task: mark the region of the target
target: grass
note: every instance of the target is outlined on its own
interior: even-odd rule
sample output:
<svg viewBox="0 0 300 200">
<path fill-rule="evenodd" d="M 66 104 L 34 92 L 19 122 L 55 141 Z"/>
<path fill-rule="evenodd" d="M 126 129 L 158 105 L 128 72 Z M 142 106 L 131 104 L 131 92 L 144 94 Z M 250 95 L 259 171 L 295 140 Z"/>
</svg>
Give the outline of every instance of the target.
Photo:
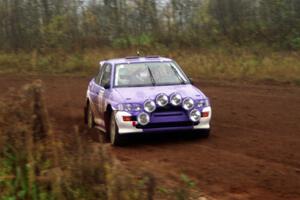
<svg viewBox="0 0 300 200">
<path fill-rule="evenodd" d="M 232 48 L 208 49 L 197 49 L 169 50 L 165 48 L 160 48 L 148 50 L 142 50 L 143 54 L 157 54 L 174 58 L 184 69 L 188 75 L 194 78 L 219 79 L 225 79 L 230 80 L 234 79 L 245 80 L 268 80 L 283 81 L 299 83 L 300 78 L 300 52 L 276 52 L 268 50 L 253 50 L 245 48 L 240 48 L 234 47 Z M 46 74 L 68 74 L 91 75 L 95 74 L 99 65 L 98 62 L 109 58 L 122 57 L 135 54 L 135 49 L 121 50 L 123 49 L 91 49 L 79 52 L 69 53 L 59 50 L 45 54 L 39 53 L 35 51 L 29 53 L 21 52 L 16 54 L 12 53 L 0 53 L 0 73 L 6 73 Z"/>
<path fill-rule="evenodd" d="M 94 143 L 81 136 L 85 133 L 80 133 L 78 127 L 74 126 L 74 131 L 72 137 L 68 137 L 70 134 L 57 133 L 53 130 L 43 98 L 43 89 L 41 81 L 38 81 L 32 84 L 24 86 L 20 91 L 10 91 L 7 96 L 0 100 L 0 200 L 74 200 L 92 200 L 96 199 L 103 200 L 128 200 L 177 199 L 184 200 L 193 197 L 191 191 L 195 189 L 195 183 L 187 176 L 181 175 L 178 186 L 171 188 L 166 188 L 161 192 L 162 185 L 158 185 L 153 174 L 134 169 L 135 173 L 129 171 L 116 159 L 109 152 L 104 145 Z"/>
<path fill-rule="evenodd" d="M 300 52 L 278 52 L 266 49 L 254 49 L 231 47 L 215 49 L 193 49 L 171 50 L 161 47 L 154 49 L 144 49 L 141 54 L 155 55 L 161 55 L 170 57 L 176 60 L 184 69 L 188 75 L 194 78 L 221 79 L 233 80 L 231 79 L 246 80 L 252 79 L 255 80 L 272 80 L 299 83 L 300 79 Z M 94 75 L 98 68 L 100 60 L 104 60 L 109 58 L 122 57 L 130 55 L 135 55 L 135 49 L 111 49 L 106 48 L 102 49 L 93 49 L 70 53 L 60 50 L 48 53 L 39 53 L 35 51 L 28 53 L 21 52 L 16 54 L 8 53 L 0 53 L 0 73 L 15 73 L 38 74 L 69 74 Z"/>
<path fill-rule="evenodd" d="M 231 49 L 230 51 L 226 51 L 222 50 L 208 51 L 201 51 L 197 52 L 193 51 L 189 53 L 185 52 L 181 54 L 175 54 L 176 59 L 190 76 L 198 78 L 224 79 L 231 80 L 229 79 L 247 80 L 251 79 L 256 80 L 263 80 L 288 81 L 293 82 L 299 80 L 300 74 L 300 52 L 255 52 L 244 49 Z"/>
</svg>

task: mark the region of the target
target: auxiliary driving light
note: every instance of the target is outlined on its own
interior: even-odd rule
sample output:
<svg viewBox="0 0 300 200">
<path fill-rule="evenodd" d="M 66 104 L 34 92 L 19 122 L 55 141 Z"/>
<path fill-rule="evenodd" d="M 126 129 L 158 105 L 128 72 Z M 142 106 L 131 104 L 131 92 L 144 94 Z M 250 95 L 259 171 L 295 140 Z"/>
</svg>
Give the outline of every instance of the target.
<svg viewBox="0 0 300 200">
<path fill-rule="evenodd" d="M 189 116 L 191 121 L 196 122 L 198 122 L 200 120 L 201 116 L 201 114 L 199 110 L 195 109 L 191 111 Z"/>
<path fill-rule="evenodd" d="M 195 102 L 194 101 L 192 98 L 188 97 L 189 98 L 185 98 L 183 101 L 183 108 L 186 110 L 191 110 L 194 106 Z"/>
<path fill-rule="evenodd" d="M 166 94 L 159 94 L 156 98 L 156 102 L 158 106 L 162 107 L 166 106 L 169 102 L 168 97 Z"/>
<path fill-rule="evenodd" d="M 146 100 L 144 104 L 144 110 L 149 113 L 155 112 L 153 111 L 156 109 L 156 105 L 154 101 L 152 100 Z"/>
<path fill-rule="evenodd" d="M 137 118 L 139 124 L 144 126 L 147 125 L 150 121 L 150 117 L 147 113 L 143 112 L 144 113 L 140 113 Z"/>
<path fill-rule="evenodd" d="M 174 106 L 179 106 L 182 102 L 182 98 L 180 94 L 174 93 L 176 94 L 171 95 L 170 100 L 171 104 Z"/>
</svg>

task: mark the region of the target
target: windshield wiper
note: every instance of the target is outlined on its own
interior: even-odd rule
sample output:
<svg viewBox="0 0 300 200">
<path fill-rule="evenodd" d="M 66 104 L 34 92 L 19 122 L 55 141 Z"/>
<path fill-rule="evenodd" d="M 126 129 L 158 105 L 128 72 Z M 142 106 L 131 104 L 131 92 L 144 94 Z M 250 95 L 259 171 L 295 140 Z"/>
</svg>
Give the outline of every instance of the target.
<svg viewBox="0 0 300 200">
<path fill-rule="evenodd" d="M 176 75 L 179 80 L 180 80 L 180 84 L 185 84 L 185 82 L 183 78 L 182 78 L 178 72 L 174 67 L 174 66 L 170 64 L 171 68 Z"/>
<path fill-rule="evenodd" d="M 150 69 L 151 68 L 147 65 L 146 65 L 149 72 L 151 78 L 152 84 L 154 87 L 156 85 L 152 72 Z"/>
</svg>

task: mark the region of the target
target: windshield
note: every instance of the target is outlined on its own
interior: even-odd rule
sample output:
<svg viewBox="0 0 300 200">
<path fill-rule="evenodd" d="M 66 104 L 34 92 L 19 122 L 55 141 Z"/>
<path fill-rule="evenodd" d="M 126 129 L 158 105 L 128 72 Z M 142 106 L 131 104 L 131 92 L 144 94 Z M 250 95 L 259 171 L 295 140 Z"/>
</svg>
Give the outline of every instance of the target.
<svg viewBox="0 0 300 200">
<path fill-rule="evenodd" d="M 120 64 L 116 66 L 115 75 L 115 87 L 130 87 L 147 86 L 168 85 L 185 84 L 190 83 L 188 79 L 176 63 L 172 62 L 148 62 L 146 63 Z"/>
</svg>

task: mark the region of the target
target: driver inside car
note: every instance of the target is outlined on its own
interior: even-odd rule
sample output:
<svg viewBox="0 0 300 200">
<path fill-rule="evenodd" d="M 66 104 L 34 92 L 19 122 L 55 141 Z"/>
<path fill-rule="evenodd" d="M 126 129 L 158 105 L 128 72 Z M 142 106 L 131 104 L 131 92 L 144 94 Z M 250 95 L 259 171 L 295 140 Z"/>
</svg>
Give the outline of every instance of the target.
<svg viewBox="0 0 300 200">
<path fill-rule="evenodd" d="M 151 78 L 149 72 L 147 68 L 145 67 L 146 68 L 142 68 L 137 70 L 133 72 L 133 77 L 132 75 L 131 83 L 137 85 L 145 85 L 152 84 Z"/>
</svg>

